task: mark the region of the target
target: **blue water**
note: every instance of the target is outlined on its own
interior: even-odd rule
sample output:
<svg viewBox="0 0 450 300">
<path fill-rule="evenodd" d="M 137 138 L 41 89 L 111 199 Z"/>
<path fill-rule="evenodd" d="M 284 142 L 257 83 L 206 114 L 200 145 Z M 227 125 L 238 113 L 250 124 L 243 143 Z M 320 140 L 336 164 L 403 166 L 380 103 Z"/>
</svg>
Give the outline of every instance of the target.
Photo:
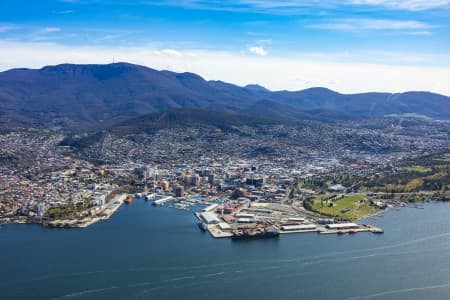
<svg viewBox="0 0 450 300">
<path fill-rule="evenodd" d="M 371 223 L 385 229 L 385 235 L 362 233 L 350 235 L 289 234 L 276 239 L 251 241 L 234 241 L 227 239 L 214 239 L 199 230 L 192 213 L 163 207 L 154 207 L 142 200 L 135 200 L 132 205 L 122 207 L 110 220 L 98 223 L 84 229 L 46 229 L 36 225 L 8 225 L 0 228 L 0 299 L 234 299 L 450 299 L 450 204 L 440 203 L 425 205 L 425 210 L 408 208 L 390 211 Z"/>
</svg>

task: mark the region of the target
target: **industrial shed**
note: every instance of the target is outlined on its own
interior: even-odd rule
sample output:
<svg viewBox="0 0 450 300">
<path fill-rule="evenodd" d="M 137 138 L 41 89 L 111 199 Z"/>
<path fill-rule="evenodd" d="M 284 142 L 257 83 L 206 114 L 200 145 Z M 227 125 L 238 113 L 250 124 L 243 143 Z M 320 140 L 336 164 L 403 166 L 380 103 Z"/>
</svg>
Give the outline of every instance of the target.
<svg viewBox="0 0 450 300">
<path fill-rule="evenodd" d="M 200 216 L 204 221 L 207 224 L 216 224 L 220 223 L 220 221 L 216 214 L 211 212 L 204 212 L 200 214 Z"/>
<path fill-rule="evenodd" d="M 329 229 L 346 229 L 359 228 L 359 225 L 355 223 L 339 223 L 337 224 L 329 224 L 325 226 Z"/>
<path fill-rule="evenodd" d="M 302 225 L 285 225 L 280 228 L 284 231 L 296 231 L 307 230 L 311 230 L 316 229 L 316 225 L 312 224 L 306 224 Z"/>
</svg>

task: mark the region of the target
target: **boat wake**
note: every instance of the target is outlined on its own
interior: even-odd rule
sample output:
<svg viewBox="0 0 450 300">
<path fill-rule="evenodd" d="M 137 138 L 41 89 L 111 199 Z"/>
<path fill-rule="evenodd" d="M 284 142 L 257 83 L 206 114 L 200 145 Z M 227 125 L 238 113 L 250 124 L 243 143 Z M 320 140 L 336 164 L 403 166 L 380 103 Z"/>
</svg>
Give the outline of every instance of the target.
<svg viewBox="0 0 450 300">
<path fill-rule="evenodd" d="M 432 285 L 428 286 L 411 288 L 403 289 L 392 290 L 383 292 L 366 295 L 347 298 L 345 300 L 369 299 L 372 298 L 383 297 L 385 296 L 411 292 L 428 290 L 446 288 L 450 287 L 450 283 L 445 283 L 447 284 L 436 285 Z"/>
</svg>

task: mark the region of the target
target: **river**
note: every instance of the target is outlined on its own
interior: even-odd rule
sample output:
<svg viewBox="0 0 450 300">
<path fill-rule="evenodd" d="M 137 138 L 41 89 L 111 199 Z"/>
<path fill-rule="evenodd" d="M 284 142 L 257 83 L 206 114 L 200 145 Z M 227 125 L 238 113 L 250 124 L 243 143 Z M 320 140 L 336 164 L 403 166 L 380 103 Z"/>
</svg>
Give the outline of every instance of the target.
<svg viewBox="0 0 450 300">
<path fill-rule="evenodd" d="M 384 234 L 361 233 L 350 235 L 322 235 L 315 233 L 281 235 L 278 239 L 247 241 L 233 241 L 229 239 L 214 239 L 198 229 L 193 212 L 153 206 L 142 200 L 136 200 L 130 205 L 124 205 L 108 220 L 83 229 L 49 229 L 36 225 L 10 224 L 0 228 L 0 299 L 184 299 L 344 299 L 450 299 L 450 204 L 442 203 L 425 204 L 425 209 L 404 208 L 386 212 L 375 220 L 365 221 L 386 230 Z"/>
</svg>

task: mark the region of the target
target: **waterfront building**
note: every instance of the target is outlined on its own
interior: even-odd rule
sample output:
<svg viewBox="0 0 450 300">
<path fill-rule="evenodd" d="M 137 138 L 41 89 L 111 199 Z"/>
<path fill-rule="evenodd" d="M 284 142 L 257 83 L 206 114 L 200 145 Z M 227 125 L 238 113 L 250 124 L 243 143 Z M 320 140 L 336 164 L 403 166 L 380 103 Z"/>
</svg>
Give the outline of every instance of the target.
<svg viewBox="0 0 450 300">
<path fill-rule="evenodd" d="M 211 212 L 203 212 L 199 214 L 201 215 L 200 216 L 206 224 L 216 224 L 220 223 L 220 221 L 216 214 Z"/>
</svg>

